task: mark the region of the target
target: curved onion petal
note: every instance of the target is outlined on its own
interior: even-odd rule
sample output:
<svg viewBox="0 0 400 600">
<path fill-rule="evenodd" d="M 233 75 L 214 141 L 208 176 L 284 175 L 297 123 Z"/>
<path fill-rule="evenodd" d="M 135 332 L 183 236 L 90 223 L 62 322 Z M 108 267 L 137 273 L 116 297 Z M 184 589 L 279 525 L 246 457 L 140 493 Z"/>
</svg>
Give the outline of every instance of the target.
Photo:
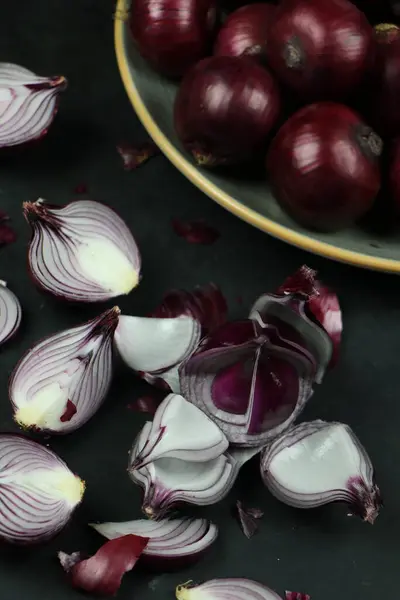
<svg viewBox="0 0 400 600">
<path fill-rule="evenodd" d="M 16 434 L 0 434 L 0 537 L 7 541 L 22 544 L 30 544 L 44 541 L 56 535 L 68 522 L 74 510 L 81 501 L 84 491 L 84 483 L 68 469 L 67 465 L 51 450 L 23 436 Z"/>
<path fill-rule="evenodd" d="M 310 508 L 338 501 L 347 502 L 355 514 L 359 515 L 366 521 L 373 523 L 378 514 L 381 504 L 380 492 L 375 482 L 374 471 L 371 461 L 365 450 L 348 425 L 334 422 L 330 423 L 318 420 L 300 424 L 278 438 L 261 453 L 261 475 L 266 486 L 274 496 L 288 505 L 300 508 Z"/>
<path fill-rule="evenodd" d="M 22 310 L 18 299 L 12 291 L 8 288 L 6 283 L 0 280 L 0 345 L 4 343 L 14 335 L 20 326 L 22 315 Z"/>
<path fill-rule="evenodd" d="M 314 377 L 314 370 L 312 362 L 295 348 L 291 347 L 280 338 L 275 329 L 262 329 L 255 321 L 251 324 L 242 322 L 225 325 L 222 333 L 218 331 L 201 345 L 198 352 L 183 364 L 180 371 L 180 378 L 182 394 L 215 421 L 227 437 L 229 442 L 241 446 L 255 447 L 264 445 L 290 426 L 300 414 L 311 394 Z M 237 334 L 240 342 L 235 345 L 231 342 Z M 253 337 L 245 340 L 253 327 Z M 228 341 L 224 344 L 224 335 Z"/>
<path fill-rule="evenodd" d="M 178 585 L 176 589 L 176 596 L 177 600 L 282 600 L 274 591 L 259 583 L 248 579 L 238 578 L 228 578 L 226 579 L 215 579 L 196 586 L 191 585 L 191 583 L 187 584 Z"/>
<path fill-rule="evenodd" d="M 67 85 L 66 78 L 61 76 L 53 77 L 40 77 L 23 67 L 9 63 L 0 63 L 0 148 L 16 146 L 38 139 L 46 134 L 57 112 L 58 94 L 65 89 Z"/>
<path fill-rule="evenodd" d="M 42 198 L 34 202 L 25 202 L 23 208 L 25 218 L 32 227 L 32 236 L 28 256 L 30 270 L 34 279 L 40 287 L 50 293 L 68 300 L 87 302 L 98 302 L 129 293 L 139 283 L 141 261 L 138 248 L 132 235 L 124 221 L 110 208 L 100 203 L 89 200 L 78 200 L 61 207 L 45 203 Z"/>
<path fill-rule="evenodd" d="M 174 318 L 156 318 L 138 317 L 121 315 L 115 335 L 115 343 L 120 356 L 129 367 L 142 374 L 150 384 L 162 379 L 173 392 L 180 392 L 178 368 L 182 361 L 189 357 L 197 347 L 201 338 L 201 324 L 191 316 L 181 316 Z"/>
<path fill-rule="evenodd" d="M 225 436 L 213 421 L 194 405 L 186 401 L 182 396 L 175 394 L 169 394 L 160 405 L 156 412 L 150 429 L 142 446 L 135 449 L 135 457 L 130 466 L 131 469 L 139 469 L 156 460 L 163 458 L 172 458 L 195 462 L 205 462 L 217 458 L 227 450 L 228 442 Z"/>
<path fill-rule="evenodd" d="M 186 461 L 172 458 L 162 458 L 151 463 L 140 469 L 131 468 L 139 451 L 143 446 L 151 430 L 152 424 L 147 422 L 139 435 L 130 455 L 130 464 L 128 470 L 131 479 L 143 488 L 144 492 L 142 509 L 149 518 L 160 518 L 180 504 L 185 503 L 200 505 L 207 505 L 217 503 L 227 495 L 232 487 L 242 466 L 261 450 L 259 448 L 243 449 L 234 449 L 217 458 L 203 463 Z"/>
<path fill-rule="evenodd" d="M 91 593 L 107 596 L 114 596 L 120 587 L 123 575 L 133 568 L 147 545 L 149 539 L 133 535 L 127 535 L 107 542 L 99 549 L 95 555 L 87 559 L 82 559 L 81 552 L 75 552 L 69 555 L 63 552 L 57 554 L 62 567 L 68 573 L 73 586 Z"/>
<path fill-rule="evenodd" d="M 54 433 L 68 433 L 80 427 L 94 415 L 106 397 L 112 379 L 113 335 L 118 322 L 119 309 L 114 307 L 86 324 L 49 336 L 29 350 L 15 368 L 10 379 L 9 392 L 16 422 L 23 427 Z"/>
<path fill-rule="evenodd" d="M 109 539 L 114 539 L 129 534 L 137 535 L 150 539 L 143 553 L 140 562 L 152 566 L 160 565 L 167 566 L 180 566 L 197 561 L 218 537 L 218 527 L 206 519 L 182 518 L 173 520 L 166 519 L 155 521 L 145 519 L 116 523 L 104 523 L 90 525 L 100 534 Z"/>
</svg>

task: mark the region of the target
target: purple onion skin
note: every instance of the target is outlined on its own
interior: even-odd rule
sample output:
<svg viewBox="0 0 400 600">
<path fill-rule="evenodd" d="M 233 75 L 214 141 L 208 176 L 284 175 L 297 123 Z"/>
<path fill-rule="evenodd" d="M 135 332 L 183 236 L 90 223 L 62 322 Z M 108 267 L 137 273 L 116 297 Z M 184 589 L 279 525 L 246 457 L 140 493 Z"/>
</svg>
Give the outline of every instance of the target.
<svg viewBox="0 0 400 600">
<path fill-rule="evenodd" d="M 280 94 L 276 83 L 268 71 L 247 57 L 216 56 L 202 60 L 190 70 L 183 80 L 177 95 L 174 108 L 174 121 L 177 134 L 184 147 L 190 152 L 198 165 L 209 167 L 238 164 L 248 161 L 258 153 L 263 154 L 268 141 L 268 137 L 277 120 L 280 110 Z"/>
<path fill-rule="evenodd" d="M 129 24 L 131 33 L 140 53 L 153 67 L 157 72 L 172 78 L 179 78 L 194 64 L 211 52 L 214 35 L 218 18 L 215 0 L 133 0 L 131 7 Z"/>
<path fill-rule="evenodd" d="M 229 15 L 219 32 L 214 47 L 213 55 L 218 56 L 246 56 L 251 57 L 260 62 L 266 62 L 267 31 L 271 21 L 275 10 L 273 5 L 265 3 L 256 3 L 243 6 Z"/>
</svg>

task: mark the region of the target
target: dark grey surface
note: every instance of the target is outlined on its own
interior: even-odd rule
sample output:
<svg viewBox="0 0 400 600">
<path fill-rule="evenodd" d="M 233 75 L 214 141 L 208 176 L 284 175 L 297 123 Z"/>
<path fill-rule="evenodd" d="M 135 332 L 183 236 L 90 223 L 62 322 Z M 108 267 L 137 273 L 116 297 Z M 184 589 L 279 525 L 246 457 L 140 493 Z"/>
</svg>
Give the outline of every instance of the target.
<svg viewBox="0 0 400 600">
<path fill-rule="evenodd" d="M 134 141 L 145 139 L 120 82 L 114 57 L 112 34 L 112 2 L 105 0 L 44 0 L 36 3 L 11 3 L 3 6 L 0 27 L 0 60 L 15 61 L 42 74 L 65 74 L 71 83 L 62 100 L 59 115 L 47 139 L 36 149 L 0 163 L 0 208 L 8 211 L 19 234 L 18 243 L 0 251 L 0 275 L 20 297 L 24 311 L 24 324 L 19 338 L 0 353 L 0 429 L 14 430 L 7 393 L 7 377 L 21 354 L 41 336 L 81 322 L 103 310 L 101 306 L 71 307 L 41 295 L 29 281 L 26 270 L 26 248 L 30 233 L 21 216 L 21 202 L 41 196 L 59 204 L 72 198 L 75 185 L 86 182 L 92 198 L 114 205 L 132 229 L 143 253 L 143 281 L 137 290 L 119 303 L 124 311 L 143 316 L 157 303 L 165 290 L 175 286 L 188 288 L 212 280 L 219 284 L 229 299 L 232 317 L 242 315 L 258 293 L 275 287 L 284 277 L 304 262 L 320 270 L 321 277 L 339 292 L 344 314 L 345 334 L 340 364 L 316 391 L 305 416 L 342 420 L 354 427 L 374 461 L 386 504 L 374 527 L 346 516 L 346 506 L 327 507 L 316 511 L 296 511 L 278 503 L 264 491 L 257 476 L 257 464 L 246 469 L 228 501 L 200 512 L 212 516 L 220 526 L 220 539 L 201 564 L 178 573 L 149 576 L 137 571 L 126 576 L 119 597 L 123 600 L 138 598 L 145 600 L 172 599 L 175 585 L 191 578 L 200 581 L 213 577 L 244 576 L 263 581 L 282 595 L 285 588 L 309 592 L 314 600 L 374 600 L 388 598 L 397 590 L 400 478 L 398 467 L 400 407 L 399 386 L 400 280 L 396 277 L 365 272 L 314 257 L 279 242 L 237 220 L 199 192 L 161 156 L 133 173 L 124 172 L 114 146 L 123 139 Z M 102 540 L 85 526 L 88 521 L 139 518 L 140 493 L 125 474 L 128 448 L 146 417 L 129 412 L 125 405 L 148 388 L 125 369 L 118 374 L 108 401 L 87 426 L 68 437 L 49 440 L 52 447 L 86 480 L 88 492 L 69 529 L 47 546 L 32 551 L 0 548 L 0 600 L 73 600 L 83 596 L 69 587 L 56 560 L 56 550 L 94 552 Z M 212 247 L 190 246 L 171 231 L 170 218 L 203 217 L 221 230 L 221 239 Z M 266 510 L 260 534 L 248 542 L 228 510 L 237 497 Z"/>
</svg>

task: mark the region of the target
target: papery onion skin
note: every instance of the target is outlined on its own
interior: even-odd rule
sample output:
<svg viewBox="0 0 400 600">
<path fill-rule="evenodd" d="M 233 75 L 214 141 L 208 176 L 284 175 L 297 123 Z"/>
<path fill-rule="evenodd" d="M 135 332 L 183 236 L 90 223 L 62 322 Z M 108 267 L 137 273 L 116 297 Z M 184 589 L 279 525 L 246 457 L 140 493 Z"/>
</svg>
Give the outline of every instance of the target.
<svg viewBox="0 0 400 600">
<path fill-rule="evenodd" d="M 131 5 L 129 23 L 131 33 L 140 53 L 153 67 L 156 71 L 172 78 L 179 78 L 194 64 L 211 52 L 212 43 L 217 21 L 217 8 L 215 0 L 133 0 Z"/>
<path fill-rule="evenodd" d="M 118 296 L 130 293 L 140 280 L 141 259 L 139 250 L 131 233 L 124 221 L 109 206 L 90 200 L 75 200 L 64 206 L 57 206 L 46 202 L 41 198 L 34 202 L 24 202 L 23 207 L 24 217 L 33 229 L 28 254 L 28 267 L 33 280 L 42 290 L 62 299 L 74 302 L 102 302 Z"/>
<path fill-rule="evenodd" d="M 75 509 L 81 502 L 85 488 L 84 482 L 71 472 L 65 463 L 50 449 L 20 434 L 0 433 L 0 502 L 1 506 L 0 537 L 4 540 L 14 544 L 29 545 L 44 542 L 58 534 L 69 521 Z M 35 488 L 35 476 L 38 482 Z"/>
<path fill-rule="evenodd" d="M 0 148 L 9 148 L 32 142 L 45 136 L 57 112 L 58 106 L 58 94 L 67 88 L 67 82 L 64 76 L 49 77 L 47 78 L 38 76 L 24 67 L 15 64 L 2 62 L 0 66 L 0 86 L 3 90 L 2 107 L 0 115 Z"/>
<path fill-rule="evenodd" d="M 381 179 L 379 160 L 383 145 L 382 140 L 361 119 L 354 111 L 344 105 L 328 102 L 323 102 L 306 106 L 298 111 L 285 122 L 270 145 L 267 157 L 267 167 L 269 180 L 278 201 L 285 210 L 301 224 L 314 230 L 335 231 L 350 225 L 370 209 L 380 189 Z"/>
<path fill-rule="evenodd" d="M 21 322 L 22 316 L 22 311 L 20 303 L 18 299 L 12 291 L 8 288 L 6 283 L 0 280 L 0 346 L 12 338 L 17 332 Z"/>
<path fill-rule="evenodd" d="M 85 424 L 97 411 L 105 399 L 111 384 L 113 372 L 113 336 L 118 323 L 120 311 L 118 307 L 114 307 L 86 324 L 48 336 L 34 346 L 22 357 L 11 375 L 9 385 L 9 395 L 16 421 L 22 428 L 54 434 L 70 433 Z M 35 400 L 36 394 L 43 394 L 42 402 Z M 53 403 L 48 403 L 47 399 L 54 399 Z M 58 403 L 56 394 L 60 395 Z"/>
<path fill-rule="evenodd" d="M 260 62 L 266 62 L 266 55 L 267 33 L 275 8 L 272 4 L 264 3 L 255 3 L 240 7 L 228 16 L 218 34 L 214 47 L 213 55 L 218 56 L 249 56 Z"/>
<path fill-rule="evenodd" d="M 218 598 L 225 600 L 283 600 L 273 590 L 255 581 L 242 578 L 221 578 L 211 580 L 199 585 L 194 585 L 191 581 L 177 586 L 176 591 L 176 596 L 177 600 L 191 600 L 198 597 L 207 599 L 207 594 L 209 599 Z"/>
<path fill-rule="evenodd" d="M 281 81 L 309 101 L 341 99 L 355 90 L 370 66 L 373 53 L 373 31 L 364 14 L 353 4 L 345 0 L 334 0 L 327 2 L 316 0 L 283 0 L 275 11 L 268 34 L 267 49 L 268 63 Z"/>
<path fill-rule="evenodd" d="M 294 427 L 276 439 L 262 451 L 260 463 L 261 477 L 268 490 L 279 500 L 290 506 L 305 509 L 313 508 L 334 502 L 344 502 L 349 505 L 353 513 L 359 516 L 365 521 L 372 524 L 376 518 L 382 505 L 381 493 L 375 481 L 374 469 L 367 453 L 348 425 L 336 422 L 329 423 L 321 420 L 316 420 L 311 422 L 306 422 Z M 343 482 L 344 489 L 332 489 L 315 493 L 296 493 L 283 487 L 272 474 L 270 467 L 273 460 L 280 452 L 304 440 L 309 436 L 328 429 L 341 428 L 351 439 L 353 444 L 357 449 L 361 457 L 359 468 L 364 468 L 364 473 L 351 476 L 348 480 Z"/>
<path fill-rule="evenodd" d="M 92 526 L 99 534 L 103 535 L 108 539 L 114 539 L 120 536 L 133 533 L 150 539 L 140 559 L 140 565 L 153 569 L 172 570 L 193 564 L 198 561 L 216 540 L 218 536 L 218 527 L 205 519 L 190 519 L 184 518 L 171 520 L 163 519 L 158 521 L 140 520 L 121 523 L 111 523 L 93 524 Z"/>
<path fill-rule="evenodd" d="M 201 61 L 187 73 L 182 82 L 175 99 L 174 114 L 175 129 L 180 140 L 186 149 L 191 154 L 198 165 L 209 167 L 242 163 L 247 161 L 265 149 L 271 129 L 276 123 L 280 110 L 280 96 L 278 87 L 270 73 L 248 57 L 214 56 Z"/>
</svg>

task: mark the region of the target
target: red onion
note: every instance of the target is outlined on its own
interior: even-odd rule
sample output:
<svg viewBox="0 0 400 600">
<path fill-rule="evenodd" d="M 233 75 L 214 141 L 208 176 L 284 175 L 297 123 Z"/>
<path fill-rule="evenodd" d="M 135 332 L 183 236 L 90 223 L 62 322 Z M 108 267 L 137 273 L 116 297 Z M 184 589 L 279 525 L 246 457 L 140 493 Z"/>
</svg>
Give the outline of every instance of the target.
<svg viewBox="0 0 400 600">
<path fill-rule="evenodd" d="M 340 501 L 348 503 L 354 513 L 362 517 L 365 521 L 373 523 L 377 516 L 382 503 L 379 489 L 375 483 L 374 470 L 370 459 L 365 450 L 349 426 L 339 423 L 329 423 L 317 420 L 312 422 L 303 423 L 283 434 L 264 450 L 261 457 L 261 473 L 264 483 L 274 496 L 288 505 L 306 509 Z"/>
<path fill-rule="evenodd" d="M 158 72 L 173 77 L 180 77 L 193 65 L 210 52 L 217 21 L 217 10 L 215 0 L 132 0 L 129 23 L 131 33 L 142 56 L 151 63 Z"/>
<path fill-rule="evenodd" d="M 0 280 L 0 346 L 14 336 L 20 325 L 22 316 L 22 310 L 18 299 L 12 291 L 7 286 L 6 282 Z"/>
<path fill-rule="evenodd" d="M 156 521 L 147 519 L 115 523 L 109 523 L 93 524 L 92 527 L 107 539 L 115 539 L 128 534 L 138 535 L 150 539 L 139 562 L 147 566 L 162 568 L 173 568 L 185 566 L 196 562 L 209 548 L 216 541 L 218 534 L 218 527 L 205 519 L 181 518 L 172 520 L 164 519 Z"/>
<path fill-rule="evenodd" d="M 40 199 L 35 202 L 24 202 L 24 215 L 32 228 L 32 237 L 28 255 L 30 271 L 36 283 L 46 291 L 67 300 L 86 302 L 100 302 L 123 294 L 127 294 L 139 283 L 141 261 L 139 251 L 133 236 L 124 222 L 112 209 L 100 203 L 88 200 L 78 200 L 61 207 L 49 204 Z"/>
<path fill-rule="evenodd" d="M 40 138 L 46 134 L 57 112 L 58 98 L 59 93 L 65 89 L 67 84 L 65 77 L 60 76 L 47 78 L 38 76 L 24 67 L 9 63 L 0 63 L 0 148 L 11 147 L 27 143 Z"/>
<path fill-rule="evenodd" d="M 393 141 L 391 151 L 390 162 L 389 181 L 391 197 L 393 203 L 395 208 L 397 215 L 400 215 L 400 137 Z"/>
<path fill-rule="evenodd" d="M 175 100 L 174 115 L 175 128 L 179 138 L 185 147 L 193 156 L 197 164 L 209 167 L 239 163 L 250 159 L 266 147 L 268 136 L 277 119 L 280 109 L 279 90 L 273 78 L 262 66 L 247 58 L 217 56 L 205 59 L 192 68 L 182 82 Z"/>
<path fill-rule="evenodd" d="M 30 544 L 42 542 L 56 535 L 68 522 L 74 510 L 82 499 L 85 487 L 83 482 L 69 470 L 66 464 L 51 450 L 25 437 L 15 434 L 0 434 L 0 537 L 9 542 L 21 544 Z"/>
<path fill-rule="evenodd" d="M 374 126 L 383 136 L 394 137 L 400 133 L 400 116 L 399 112 L 400 96 L 400 29 L 394 25 L 388 24 L 382 24 L 375 27 L 376 52 L 373 67 L 366 82 L 366 88 L 363 95 L 367 99 L 369 118 Z"/>
<path fill-rule="evenodd" d="M 341 98 L 356 89 L 370 64 L 373 50 L 373 31 L 363 13 L 352 3 L 345 0 L 332 0 L 327 2 L 318 0 L 283 0 L 275 12 L 268 35 L 267 47 L 268 63 L 282 82 L 300 94 L 312 100 Z"/>
<path fill-rule="evenodd" d="M 278 132 L 269 149 L 267 160 L 267 166 L 271 184 L 279 202 L 300 223 L 310 228 L 327 231 L 336 230 L 349 225 L 368 211 L 371 207 L 380 188 L 381 180 L 379 162 L 379 157 L 382 151 L 382 141 L 361 119 L 356 113 L 344 105 L 326 102 L 313 104 L 303 108 L 288 119 Z"/>
<path fill-rule="evenodd" d="M 214 47 L 214 55 L 219 56 L 250 56 L 260 61 L 264 62 L 266 58 L 267 31 L 270 25 L 275 9 L 273 5 L 265 3 L 256 3 L 243 6 L 232 13 L 228 16 L 218 34 Z"/>
<path fill-rule="evenodd" d="M 112 342 L 120 310 L 116 307 L 83 325 L 49 336 L 37 344 L 25 354 L 12 373 L 9 386 L 9 394 L 16 422 L 23 427 L 53 433 L 68 433 L 79 428 L 91 418 L 103 403 L 110 386 L 113 372 L 112 360 L 113 356 Z"/>
<path fill-rule="evenodd" d="M 238 578 L 228 578 L 226 579 L 217 579 L 211 580 L 199 585 L 194 585 L 190 582 L 177 586 L 176 591 L 176 596 L 177 600 L 282 600 L 274 591 L 259 583 L 248 579 Z"/>
<path fill-rule="evenodd" d="M 75 552 L 69 555 L 63 552 L 57 554 L 62 567 L 68 573 L 72 586 L 97 595 L 114 596 L 120 587 L 124 574 L 133 568 L 147 545 L 149 539 L 133 535 L 128 535 L 108 541 L 100 548 L 95 555 L 87 559 L 83 559 L 81 552 Z"/>
</svg>

